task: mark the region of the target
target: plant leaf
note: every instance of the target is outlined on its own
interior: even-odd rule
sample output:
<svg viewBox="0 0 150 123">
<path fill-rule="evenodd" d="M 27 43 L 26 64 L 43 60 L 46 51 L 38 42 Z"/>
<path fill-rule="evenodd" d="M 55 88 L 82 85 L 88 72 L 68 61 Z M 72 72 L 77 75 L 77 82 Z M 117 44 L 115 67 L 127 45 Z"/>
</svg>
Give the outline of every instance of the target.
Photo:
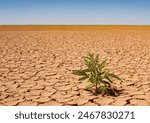
<svg viewBox="0 0 150 123">
<path fill-rule="evenodd" d="M 90 57 L 86 56 L 83 58 L 90 61 L 92 59 Z"/>
<path fill-rule="evenodd" d="M 101 64 L 98 64 L 98 66 L 99 70 L 100 70 L 105 67 L 105 66 L 107 62 L 107 60 L 104 60 L 104 62 L 103 60 Z"/>
<path fill-rule="evenodd" d="M 84 59 L 85 65 L 88 66 L 89 64 L 89 60 L 85 58 Z"/>
<path fill-rule="evenodd" d="M 123 80 L 121 79 L 116 75 L 112 73 L 109 73 L 109 76 L 117 79 L 121 81 Z"/>
<path fill-rule="evenodd" d="M 80 78 L 77 80 L 81 81 L 89 78 L 86 76 L 84 76 Z"/>
<path fill-rule="evenodd" d="M 90 59 L 94 59 L 94 53 L 89 53 L 88 55 Z"/>
<path fill-rule="evenodd" d="M 82 71 L 87 72 L 91 72 L 90 69 L 85 69 Z"/>
<path fill-rule="evenodd" d="M 73 70 L 72 74 L 80 76 L 87 76 L 87 74 L 82 70 Z"/>
<path fill-rule="evenodd" d="M 98 63 L 99 55 L 98 53 L 95 58 L 95 62 Z"/>
<path fill-rule="evenodd" d="M 112 80 L 108 77 L 110 76 L 105 76 L 105 79 L 109 81 L 107 82 L 112 82 Z"/>
<path fill-rule="evenodd" d="M 107 91 L 107 88 L 105 86 L 101 86 L 101 88 L 100 86 L 98 91 L 103 94 Z"/>
<path fill-rule="evenodd" d="M 92 84 L 88 84 L 90 85 L 86 86 L 86 89 L 90 89 L 95 85 Z"/>
</svg>

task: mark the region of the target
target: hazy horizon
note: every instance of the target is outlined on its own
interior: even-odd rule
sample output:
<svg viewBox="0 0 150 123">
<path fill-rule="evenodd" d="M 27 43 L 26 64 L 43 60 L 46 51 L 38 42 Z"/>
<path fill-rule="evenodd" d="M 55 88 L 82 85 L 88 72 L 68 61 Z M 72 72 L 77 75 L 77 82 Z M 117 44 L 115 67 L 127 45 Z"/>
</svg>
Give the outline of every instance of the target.
<svg viewBox="0 0 150 123">
<path fill-rule="evenodd" d="M 0 24 L 0 26 L 150 26 L 150 24 Z"/>
<path fill-rule="evenodd" d="M 150 1 L 146 0 L 0 0 L 0 25 L 150 25 L 150 15 L 149 17 L 150 9 Z"/>
</svg>

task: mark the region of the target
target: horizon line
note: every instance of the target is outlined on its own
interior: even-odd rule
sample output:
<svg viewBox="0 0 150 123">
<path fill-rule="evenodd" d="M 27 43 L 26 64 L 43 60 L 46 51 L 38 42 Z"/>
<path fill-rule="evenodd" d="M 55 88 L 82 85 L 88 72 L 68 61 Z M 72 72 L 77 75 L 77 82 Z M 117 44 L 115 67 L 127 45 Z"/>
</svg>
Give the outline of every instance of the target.
<svg viewBox="0 0 150 123">
<path fill-rule="evenodd" d="M 150 24 L 0 24 L 0 26 L 150 26 Z"/>
</svg>

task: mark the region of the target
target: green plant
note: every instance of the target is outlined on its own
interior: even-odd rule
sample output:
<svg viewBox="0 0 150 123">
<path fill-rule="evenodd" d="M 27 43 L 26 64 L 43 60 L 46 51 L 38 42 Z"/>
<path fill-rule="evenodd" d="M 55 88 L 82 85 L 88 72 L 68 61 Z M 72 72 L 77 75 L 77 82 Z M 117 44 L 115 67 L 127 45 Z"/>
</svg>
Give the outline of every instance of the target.
<svg viewBox="0 0 150 123">
<path fill-rule="evenodd" d="M 87 56 L 83 57 L 84 59 L 84 64 L 85 64 L 87 68 L 85 69 L 75 70 L 74 69 L 72 73 L 75 75 L 76 75 L 80 76 L 79 81 L 81 81 L 87 79 L 90 84 L 85 88 L 88 90 L 90 90 L 96 95 L 100 93 L 102 94 L 106 94 L 111 95 L 110 92 L 115 91 L 111 86 L 112 78 L 114 78 L 120 80 L 122 80 L 119 77 L 111 72 L 110 71 L 109 69 L 105 69 L 105 66 L 107 62 L 107 60 L 105 60 L 100 63 L 99 62 L 99 55 L 94 55 L 93 53 L 89 53 Z M 91 90 L 94 88 L 94 91 Z"/>
</svg>

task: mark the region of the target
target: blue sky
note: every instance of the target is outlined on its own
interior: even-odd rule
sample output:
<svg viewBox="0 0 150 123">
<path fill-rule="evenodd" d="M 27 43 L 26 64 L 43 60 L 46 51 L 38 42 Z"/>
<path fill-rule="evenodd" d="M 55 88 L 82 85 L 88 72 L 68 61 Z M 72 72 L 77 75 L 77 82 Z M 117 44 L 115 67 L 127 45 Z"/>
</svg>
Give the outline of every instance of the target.
<svg viewBox="0 0 150 123">
<path fill-rule="evenodd" d="M 150 25 L 150 0 L 0 0 L 0 24 L 54 24 L 121 24 L 142 25 Z"/>
</svg>

